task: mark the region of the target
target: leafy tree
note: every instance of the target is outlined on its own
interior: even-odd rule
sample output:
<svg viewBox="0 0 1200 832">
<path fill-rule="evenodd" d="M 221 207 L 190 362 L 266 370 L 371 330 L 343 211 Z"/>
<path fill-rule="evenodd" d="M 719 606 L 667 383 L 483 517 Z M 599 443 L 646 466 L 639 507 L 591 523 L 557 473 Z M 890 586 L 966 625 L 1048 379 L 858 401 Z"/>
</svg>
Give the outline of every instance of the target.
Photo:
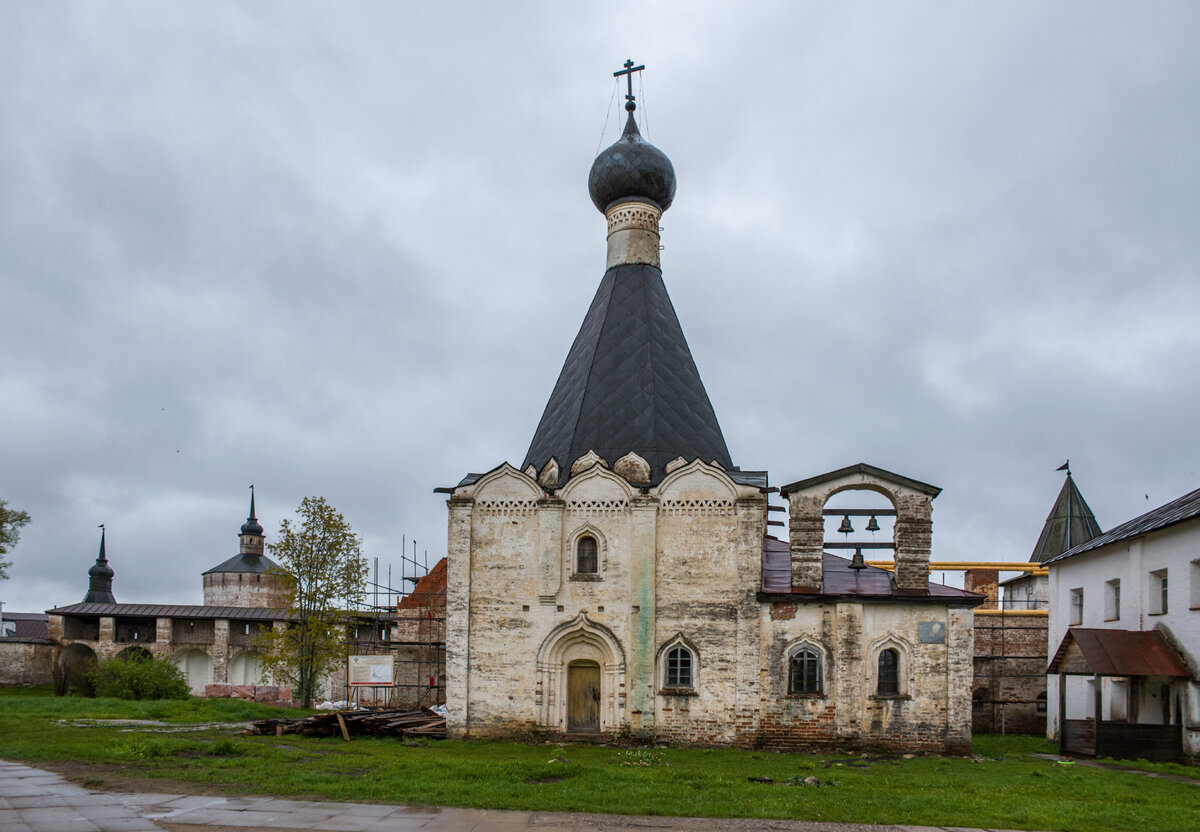
<svg viewBox="0 0 1200 832">
<path fill-rule="evenodd" d="M 264 654 L 265 670 L 286 676 L 306 708 L 310 706 L 318 684 L 336 661 L 345 661 L 349 651 L 348 629 L 351 622 L 351 605 L 363 597 L 368 566 L 361 552 L 361 541 L 341 514 L 320 497 L 305 497 L 299 508 L 299 528 L 284 518 L 276 541 L 268 545 L 268 552 L 279 564 L 268 573 L 283 589 L 286 607 L 292 618 L 288 627 L 261 632 L 258 643 Z"/>
<path fill-rule="evenodd" d="M 11 561 L 4 560 L 2 556 L 8 554 L 9 550 L 18 542 L 21 528 L 30 522 L 30 517 L 27 512 L 8 508 L 6 501 L 0 499 L 0 580 L 8 578 L 7 570 L 12 565 Z"/>
<path fill-rule="evenodd" d="M 90 675 L 96 696 L 131 700 L 184 699 L 189 697 L 190 691 L 183 673 L 170 659 L 153 657 L 146 655 L 134 655 L 127 658 L 115 658 L 99 663 Z"/>
</svg>

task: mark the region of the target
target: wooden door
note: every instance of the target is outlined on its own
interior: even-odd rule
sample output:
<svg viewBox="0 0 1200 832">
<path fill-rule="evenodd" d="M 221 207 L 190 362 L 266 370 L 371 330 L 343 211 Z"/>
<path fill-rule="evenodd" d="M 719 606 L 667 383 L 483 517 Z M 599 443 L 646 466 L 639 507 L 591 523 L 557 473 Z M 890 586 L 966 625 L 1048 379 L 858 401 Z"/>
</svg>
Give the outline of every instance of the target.
<svg viewBox="0 0 1200 832">
<path fill-rule="evenodd" d="M 589 661 L 577 661 L 568 666 L 567 729 L 568 733 L 598 733 L 600 729 L 600 669 L 597 663 Z"/>
</svg>

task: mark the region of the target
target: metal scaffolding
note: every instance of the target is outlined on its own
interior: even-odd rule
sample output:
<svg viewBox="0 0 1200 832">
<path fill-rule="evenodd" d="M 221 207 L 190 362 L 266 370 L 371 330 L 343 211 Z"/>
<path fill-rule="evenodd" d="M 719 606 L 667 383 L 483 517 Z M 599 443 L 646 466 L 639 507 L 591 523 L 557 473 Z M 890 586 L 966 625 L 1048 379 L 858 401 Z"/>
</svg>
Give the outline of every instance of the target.
<svg viewBox="0 0 1200 832">
<path fill-rule="evenodd" d="M 446 567 L 444 558 L 430 567 L 427 550 L 418 561 L 416 540 L 411 555 L 404 554 L 401 561 L 402 581 L 412 587 L 396 601 L 394 611 L 396 624 L 393 642 L 396 658 L 395 694 L 399 704 L 408 707 L 431 707 L 445 703 L 446 617 Z"/>
<path fill-rule="evenodd" d="M 388 564 L 386 573 L 381 580 L 379 559 L 375 558 L 364 598 L 355 608 L 349 638 L 351 655 L 391 655 L 394 663 L 393 683 L 383 698 L 376 688 L 371 698 L 375 704 L 407 707 L 434 706 L 445 702 L 445 625 L 446 591 L 444 559 L 430 567 L 428 551 L 418 555 L 417 542 L 404 540 L 400 562 L 399 587 L 393 585 L 392 565 Z M 344 686 L 344 699 L 357 702 L 363 698 L 360 688 L 351 689 L 348 676 Z"/>
</svg>

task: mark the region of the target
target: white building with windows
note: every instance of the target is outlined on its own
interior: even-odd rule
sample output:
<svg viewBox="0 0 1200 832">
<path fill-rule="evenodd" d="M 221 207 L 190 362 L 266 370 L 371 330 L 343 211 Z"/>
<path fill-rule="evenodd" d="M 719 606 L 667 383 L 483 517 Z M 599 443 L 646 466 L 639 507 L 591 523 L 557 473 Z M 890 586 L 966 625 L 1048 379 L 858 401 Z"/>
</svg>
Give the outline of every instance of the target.
<svg viewBox="0 0 1200 832">
<path fill-rule="evenodd" d="M 1097 755 L 1170 758 L 1200 756 L 1200 489 L 1114 528 L 1049 560 L 1049 620 L 1048 737 L 1057 738 L 1065 751 Z"/>
</svg>

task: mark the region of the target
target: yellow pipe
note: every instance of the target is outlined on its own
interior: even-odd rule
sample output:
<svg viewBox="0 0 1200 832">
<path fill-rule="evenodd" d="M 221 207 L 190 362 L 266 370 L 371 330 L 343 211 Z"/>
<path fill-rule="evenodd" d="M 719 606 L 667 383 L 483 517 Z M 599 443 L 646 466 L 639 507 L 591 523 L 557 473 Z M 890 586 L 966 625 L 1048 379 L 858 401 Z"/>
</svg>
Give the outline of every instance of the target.
<svg viewBox="0 0 1200 832">
<path fill-rule="evenodd" d="M 976 569 L 992 569 L 1000 571 L 1008 571 L 1025 572 L 1035 575 L 1049 575 L 1049 568 L 1037 563 L 978 562 L 940 561 L 929 562 L 930 571 L 962 571 Z M 870 560 L 865 562 L 870 566 L 890 571 L 894 570 L 894 560 Z"/>
</svg>

